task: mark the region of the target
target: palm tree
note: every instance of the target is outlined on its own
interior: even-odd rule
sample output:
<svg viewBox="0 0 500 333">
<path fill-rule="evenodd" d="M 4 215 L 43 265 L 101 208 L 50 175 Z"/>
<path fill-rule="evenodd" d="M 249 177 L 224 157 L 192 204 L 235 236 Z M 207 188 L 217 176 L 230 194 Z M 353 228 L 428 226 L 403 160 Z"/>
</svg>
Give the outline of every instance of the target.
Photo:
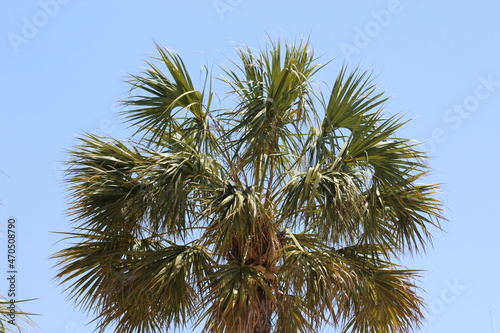
<svg viewBox="0 0 500 333">
<path fill-rule="evenodd" d="M 396 136 L 396 131 L 406 123 L 400 117 L 387 115 L 383 110 L 387 98 L 377 91 L 369 72 L 341 68 L 331 89 L 323 96 L 313 78 L 325 65 L 317 63 L 308 42 L 292 43 L 276 41 L 257 51 L 248 47 L 238 48 L 238 62 L 221 68 L 228 93 L 214 108 L 211 73 L 207 70 L 202 90 L 195 87 L 179 54 L 158 45 L 158 61 L 167 71 L 148 61 L 143 73 L 131 76 L 132 94 L 125 101 L 124 117 L 137 131 L 127 142 L 86 133 L 69 155 L 67 180 L 72 204 L 68 210 L 73 220 L 72 245 L 58 253 L 58 276 L 80 308 L 94 315 L 101 332 L 111 325 L 118 332 L 164 332 L 202 324 L 205 332 L 317 332 L 328 323 L 346 332 L 406 332 L 422 323 L 423 302 L 416 283 L 419 273 L 399 265 L 400 256 L 424 250 L 431 240 L 430 227 L 439 227 L 442 205 L 434 196 L 440 187 L 421 183 L 428 173 L 423 154 L 416 149 L 416 142 Z"/>
</svg>

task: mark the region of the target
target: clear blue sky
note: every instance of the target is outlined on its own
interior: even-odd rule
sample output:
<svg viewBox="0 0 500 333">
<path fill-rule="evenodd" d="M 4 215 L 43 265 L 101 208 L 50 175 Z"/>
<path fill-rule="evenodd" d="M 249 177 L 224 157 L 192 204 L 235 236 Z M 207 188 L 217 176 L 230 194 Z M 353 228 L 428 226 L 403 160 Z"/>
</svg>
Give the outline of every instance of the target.
<svg viewBox="0 0 500 333">
<path fill-rule="evenodd" d="M 153 41 L 178 51 L 195 74 L 203 66 L 226 61 L 226 56 L 233 57 L 233 43 L 257 46 L 267 39 L 266 34 L 292 39 L 309 36 L 316 51 L 324 60 L 335 59 L 321 79 L 330 80 L 344 61 L 374 71 L 381 86 L 392 98 L 387 108 L 392 112 L 401 112 L 414 119 L 403 131 L 403 135 L 425 142 L 426 149 L 433 157 L 429 162 L 434 171 L 432 181 L 442 183 L 449 222 L 445 226 L 446 232 L 436 232 L 434 245 L 426 255 L 404 260 L 407 266 L 426 270 L 421 282 L 429 305 L 428 324 L 421 332 L 490 332 L 490 311 L 496 331 L 500 331 L 500 179 L 498 175 L 500 130 L 500 3 L 495 1 L 413 1 L 401 0 L 367 1 L 197 0 L 181 1 L 1 0 L 0 5 L 0 94 L 1 98 L 0 145 L 0 224 L 6 225 L 9 217 L 16 217 L 18 226 L 18 290 L 21 298 L 40 298 L 24 306 L 25 310 L 43 314 L 35 319 L 43 331 L 49 333 L 88 333 L 95 329 L 74 306 L 53 279 L 55 261 L 48 258 L 65 245 L 53 231 L 68 231 L 67 202 L 59 170 L 67 149 L 76 143 L 75 137 L 84 131 L 105 133 L 124 138 L 127 132 L 117 116 L 117 102 L 129 87 L 123 82 L 127 73 L 137 73 L 144 60 L 156 54 Z M 6 256 L 1 254 L 0 277 L 7 271 Z M 6 236 L 0 236 L 0 253 L 6 253 Z M 0 278 L 0 295 L 6 295 L 6 279 Z"/>
</svg>

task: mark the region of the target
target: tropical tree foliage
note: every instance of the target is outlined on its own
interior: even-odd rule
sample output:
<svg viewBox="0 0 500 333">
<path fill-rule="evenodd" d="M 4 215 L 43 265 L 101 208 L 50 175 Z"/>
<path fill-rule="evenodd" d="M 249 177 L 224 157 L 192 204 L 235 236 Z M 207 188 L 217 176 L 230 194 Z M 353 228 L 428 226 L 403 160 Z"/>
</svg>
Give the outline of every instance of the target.
<svg viewBox="0 0 500 333">
<path fill-rule="evenodd" d="M 212 75 L 208 70 L 201 88 L 196 88 L 179 54 L 158 45 L 159 57 L 148 63 L 141 74 L 131 76 L 132 95 L 125 100 L 124 118 L 137 132 L 126 141 L 89 134 L 82 135 L 79 144 L 69 152 L 67 181 L 71 200 L 69 211 L 74 223 L 71 246 L 57 253 L 60 282 L 66 284 L 71 296 L 83 310 L 93 313 L 101 331 L 112 324 L 117 332 L 165 332 L 201 324 L 206 332 L 318 332 L 328 323 L 345 332 L 407 332 L 422 323 L 423 300 L 416 285 L 419 273 L 399 265 L 401 255 L 419 252 L 429 244 L 432 228 L 440 226 L 441 204 L 434 195 L 440 187 L 421 183 L 428 173 L 424 155 L 417 149 L 415 142 L 396 135 L 406 121 L 383 110 L 387 98 L 377 90 L 369 72 L 342 67 L 329 89 L 314 79 L 323 67 L 314 56 L 308 42 L 292 43 L 277 41 L 257 50 L 245 46 L 237 50 L 238 60 L 222 70 L 221 82 L 229 88 L 221 101 L 212 90 Z"/>
<path fill-rule="evenodd" d="M 0 296 L 0 333 L 4 333 L 17 332 L 21 333 L 24 332 L 28 332 L 27 326 L 30 327 L 29 331 L 31 332 L 37 329 L 37 325 L 31 320 L 30 316 L 35 314 L 30 313 L 26 313 L 20 310 L 18 303 L 23 302 L 29 300 L 24 300 L 13 302 L 9 299 L 2 296 Z"/>
</svg>

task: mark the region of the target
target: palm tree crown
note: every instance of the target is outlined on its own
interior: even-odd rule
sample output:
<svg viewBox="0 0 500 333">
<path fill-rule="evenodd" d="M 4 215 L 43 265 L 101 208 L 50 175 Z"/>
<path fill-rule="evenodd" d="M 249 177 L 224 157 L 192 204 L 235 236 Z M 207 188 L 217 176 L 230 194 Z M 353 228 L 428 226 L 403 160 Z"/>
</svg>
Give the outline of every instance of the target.
<svg viewBox="0 0 500 333">
<path fill-rule="evenodd" d="M 174 52 L 158 45 L 160 68 L 149 62 L 142 73 L 131 77 L 133 95 L 125 100 L 125 120 L 138 130 L 127 142 L 86 134 L 70 153 L 67 180 L 73 202 L 69 210 L 74 222 L 73 245 L 57 253 L 60 283 L 68 282 L 71 295 L 85 311 L 93 312 L 101 331 L 113 324 L 118 332 L 155 332 L 181 328 L 187 325 L 203 325 L 206 332 L 227 333 L 316 332 L 327 324 L 352 332 L 406 332 L 418 326 L 422 319 L 422 301 L 415 283 L 419 273 L 396 264 L 402 254 L 422 251 L 431 239 L 429 226 L 439 227 L 441 204 L 433 195 L 440 187 L 419 183 L 428 173 L 423 154 L 416 149 L 414 142 L 397 136 L 396 131 L 406 123 L 397 116 L 387 116 L 383 109 L 386 98 L 376 90 L 369 73 L 342 67 L 327 94 L 322 94 L 314 81 L 315 74 L 325 66 L 317 62 L 307 42 L 287 43 L 277 41 L 258 51 L 245 46 L 238 49 L 239 61 L 223 69 L 223 81 L 228 87 L 228 95 L 216 109 L 209 71 L 202 89 L 195 88 L 182 59 Z"/>
</svg>

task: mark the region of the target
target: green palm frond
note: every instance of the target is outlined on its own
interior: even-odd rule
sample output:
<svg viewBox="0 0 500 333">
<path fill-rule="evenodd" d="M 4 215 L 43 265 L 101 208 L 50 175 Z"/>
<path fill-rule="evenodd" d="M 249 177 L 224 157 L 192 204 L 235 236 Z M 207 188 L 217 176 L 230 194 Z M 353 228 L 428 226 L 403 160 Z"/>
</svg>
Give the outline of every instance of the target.
<svg viewBox="0 0 500 333">
<path fill-rule="evenodd" d="M 80 240 L 73 246 L 55 254 L 55 258 L 61 258 L 60 264 L 64 266 L 58 275 L 62 283 L 72 283 L 66 288 L 71 291 L 71 295 L 84 310 L 94 312 L 102 332 L 109 325 L 116 324 L 116 332 L 149 332 L 173 326 L 183 326 L 193 315 L 193 309 L 201 302 L 200 295 L 204 287 L 206 275 L 210 274 L 213 264 L 204 247 L 193 245 L 178 245 L 163 241 L 158 238 L 148 239 L 139 239 L 132 236 L 117 236 L 113 230 L 96 235 L 87 230 L 81 230 L 80 233 L 67 233 L 69 238 Z"/>
<path fill-rule="evenodd" d="M 348 296 L 346 303 L 350 305 L 350 315 L 344 328 L 343 332 L 358 332 L 367 333 L 376 331 L 381 333 L 408 332 L 419 327 L 423 318 L 422 310 L 424 305 L 423 299 L 417 294 L 418 288 L 414 281 L 419 278 L 419 271 L 397 268 L 395 264 L 380 262 L 374 263 L 368 259 L 361 265 L 357 262 L 352 263 L 351 267 L 356 273 L 357 284 Z"/>
<path fill-rule="evenodd" d="M 202 155 L 197 148 L 179 140 L 175 140 L 174 144 L 167 146 L 165 152 L 155 152 L 141 145 L 133 144 L 129 147 L 122 142 L 114 140 L 107 141 L 103 138 L 89 135 L 82 139 L 82 145 L 69 153 L 74 159 L 69 163 L 68 174 L 68 181 L 74 204 L 70 211 L 76 221 L 85 221 L 84 227 L 105 228 L 115 226 L 119 228 L 128 228 L 138 233 L 142 227 L 150 228 L 157 233 L 167 232 L 172 234 L 185 231 L 185 223 L 186 213 L 196 210 L 195 204 L 190 199 L 190 192 L 202 192 L 204 187 L 221 182 L 217 169 L 217 162 L 209 156 Z"/>
<path fill-rule="evenodd" d="M 302 297 L 278 292 L 277 295 L 277 304 L 279 304 L 276 310 L 276 325 L 275 332 L 306 333 L 317 332 L 318 321 L 327 321 L 323 314 L 318 312 L 313 309 L 308 308 Z"/>
<path fill-rule="evenodd" d="M 381 93 L 377 93 L 376 88 L 368 72 L 362 72 L 357 69 L 349 74 L 346 67 L 342 67 L 337 76 L 328 101 L 321 101 L 324 108 L 324 117 L 318 129 L 317 136 L 310 136 L 312 149 L 310 156 L 311 163 L 318 163 L 330 158 L 332 153 L 337 154 L 343 151 L 344 143 L 348 140 L 349 134 L 364 126 L 366 134 L 367 127 L 372 120 L 378 121 L 379 111 L 387 99 Z"/>
<path fill-rule="evenodd" d="M 302 307 L 308 310 L 305 314 L 309 317 L 309 322 L 318 327 L 328 321 L 337 322 L 339 313 L 335 307 L 335 301 L 339 292 L 344 292 L 349 289 L 351 277 L 347 274 L 348 270 L 329 252 L 316 249 L 305 250 L 304 248 L 293 245 L 285 249 L 285 257 L 283 265 L 280 269 L 280 280 L 284 280 L 284 289 L 288 294 L 297 296 L 301 299 Z"/>
<path fill-rule="evenodd" d="M 296 44 L 291 44 L 284 47 L 280 44 L 272 45 L 272 49 L 263 49 L 258 55 L 249 47 L 238 49 L 238 55 L 242 63 L 238 68 L 240 73 L 228 69 L 224 70 L 227 77 L 224 81 L 229 84 L 239 99 L 239 103 L 236 108 L 225 112 L 224 116 L 233 120 L 233 126 L 228 135 L 236 136 L 234 142 L 237 146 L 245 162 L 253 161 L 255 171 L 260 172 L 266 156 L 273 155 L 280 161 L 275 167 L 279 167 L 291 163 L 286 157 L 300 150 L 300 143 L 295 135 L 300 126 L 311 122 L 310 113 L 313 102 L 313 95 L 310 80 L 322 66 L 312 62 L 316 59 L 306 43 Z M 258 172 L 256 178 L 260 177 Z"/>
<path fill-rule="evenodd" d="M 208 212 L 212 218 L 212 222 L 207 225 L 206 232 L 202 237 L 206 243 L 213 244 L 217 249 L 218 254 L 222 255 L 224 254 L 227 260 L 232 261 L 251 263 L 258 257 L 258 263 L 267 262 L 267 255 L 275 256 L 266 252 L 275 250 L 276 236 L 276 227 L 261 201 L 258 192 L 248 189 L 241 191 L 228 186 L 220 194 L 220 198 L 214 198 L 212 202 L 213 206 Z M 250 252 L 245 259 L 245 251 Z"/>
<path fill-rule="evenodd" d="M 283 189 L 284 201 L 282 209 L 290 214 L 290 226 L 295 229 L 298 223 L 307 229 L 311 228 L 323 234 L 325 238 L 334 243 L 355 242 L 358 236 L 359 222 L 363 216 L 363 198 L 359 189 L 353 181 L 353 176 L 347 173 L 329 170 L 322 170 L 322 165 L 317 165 L 303 173 L 297 173 Z M 295 218 L 298 215 L 304 217 L 299 220 Z"/>
<path fill-rule="evenodd" d="M 211 92 L 199 91 L 194 86 L 184 63 L 180 56 L 172 51 L 157 45 L 157 50 L 160 55 L 158 59 L 166 68 L 169 75 L 165 75 L 160 68 L 149 62 L 141 75 L 133 75 L 130 84 L 139 95 L 134 95 L 122 101 L 128 108 L 123 113 L 127 122 L 138 128 L 137 132 L 144 133 L 148 142 L 159 145 L 159 140 L 164 141 L 176 135 L 195 140 L 200 145 L 206 144 L 213 145 L 215 139 L 210 127 L 210 118 L 206 108 L 209 104 L 212 97 Z"/>
<path fill-rule="evenodd" d="M 267 322 L 263 322 L 259 312 L 264 309 L 269 309 L 275 303 L 274 296 L 266 278 L 264 273 L 253 266 L 232 264 L 219 266 L 214 274 L 210 278 L 211 282 L 209 286 L 209 298 L 205 301 L 208 308 L 206 312 L 205 325 L 205 331 L 212 332 L 221 332 L 225 333 L 236 332 L 252 332 L 260 325 L 271 326 L 270 317 Z"/>
<path fill-rule="evenodd" d="M 212 81 L 208 70 L 201 90 L 197 90 L 179 54 L 157 45 L 159 56 L 155 61 L 166 68 L 165 73 L 152 61 L 130 81 L 134 95 L 125 100 L 125 120 L 138 131 L 127 141 L 86 134 L 69 154 L 66 180 L 71 203 L 69 210 L 75 229 L 65 235 L 72 244 L 54 255 L 58 262 L 58 277 L 78 306 L 93 314 L 101 333 L 111 326 L 121 333 L 164 332 L 202 324 L 206 333 L 320 332 L 327 324 L 346 332 L 409 332 L 422 322 L 423 299 L 418 295 L 418 272 L 395 264 L 407 253 L 423 252 L 443 219 L 438 185 L 425 183 L 429 170 L 416 143 L 397 135 L 406 122 L 398 115 L 388 116 L 384 106 L 387 98 L 377 90 L 370 73 L 342 67 L 327 95 L 322 94 L 314 76 L 324 65 L 317 62 L 308 42 L 284 43 L 279 40 L 258 51 L 245 46 L 237 50 L 238 62 L 222 69 L 232 107 L 213 108 Z"/>
</svg>

